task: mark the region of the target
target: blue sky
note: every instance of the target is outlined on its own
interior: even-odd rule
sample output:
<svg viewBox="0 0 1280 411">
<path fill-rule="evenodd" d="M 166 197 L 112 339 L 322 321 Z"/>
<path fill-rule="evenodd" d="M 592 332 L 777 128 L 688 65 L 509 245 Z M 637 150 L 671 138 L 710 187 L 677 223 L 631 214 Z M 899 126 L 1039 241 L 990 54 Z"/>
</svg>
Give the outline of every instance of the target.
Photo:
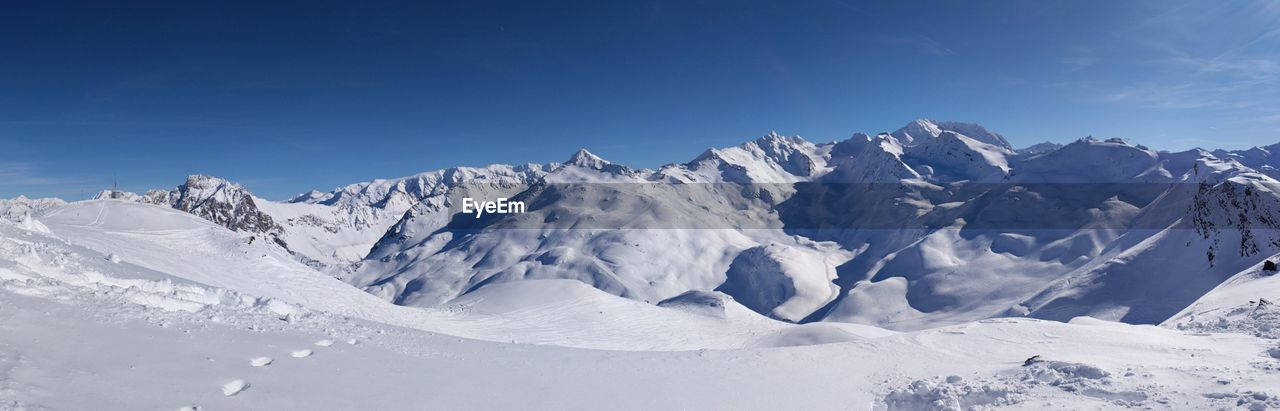
<svg viewBox="0 0 1280 411">
<path fill-rule="evenodd" d="M 27 2 L 7 6 L 0 23 L 0 198 L 21 194 L 76 199 L 110 185 L 113 174 L 129 190 L 174 186 L 195 172 L 241 181 L 260 196 L 279 199 L 301 192 L 457 165 L 562 161 L 581 146 L 615 162 L 646 168 L 691 159 L 707 147 L 734 145 L 773 131 L 817 141 L 841 140 L 856 132 L 891 131 L 917 117 L 978 122 L 1023 146 L 1046 140 L 1064 142 L 1084 136 L 1121 137 L 1162 149 L 1239 148 L 1280 142 L 1280 2 L 1073 1 L 1069 2 L 863 2 L 820 0 L 809 2 L 670 1 L 632 2 L 351 2 L 133 2 L 124 6 L 95 2 Z"/>
</svg>

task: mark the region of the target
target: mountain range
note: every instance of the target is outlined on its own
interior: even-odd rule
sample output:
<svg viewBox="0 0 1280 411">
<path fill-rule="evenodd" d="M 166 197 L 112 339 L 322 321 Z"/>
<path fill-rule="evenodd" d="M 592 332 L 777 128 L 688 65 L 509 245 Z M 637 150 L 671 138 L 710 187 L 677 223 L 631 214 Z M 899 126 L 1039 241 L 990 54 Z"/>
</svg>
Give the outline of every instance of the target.
<svg viewBox="0 0 1280 411">
<path fill-rule="evenodd" d="M 580 150 L 563 163 L 458 167 L 302 194 L 285 201 L 266 201 L 230 180 L 194 175 L 175 188 L 140 194 L 105 191 L 101 196 L 161 205 L 187 212 L 285 251 L 298 260 L 394 304 L 439 308 L 494 284 L 537 279 L 571 279 L 628 299 L 657 304 L 694 292 L 719 291 L 766 317 L 792 322 L 852 322 L 899 330 L 914 330 L 997 317 L 1022 316 L 1065 321 L 1079 315 L 1150 325 L 1169 319 L 1234 274 L 1280 251 L 1274 210 L 1280 209 L 1280 158 L 1273 156 L 1280 144 L 1238 151 L 1159 151 L 1119 139 L 1083 138 L 1065 145 L 1044 143 L 1017 150 L 1002 136 L 975 124 L 918 119 L 891 133 L 858 134 L 839 142 L 817 143 L 773 133 L 734 147 L 709 149 L 688 162 L 635 170 Z M 463 191 L 470 197 L 519 199 L 530 205 L 527 214 L 459 219 L 458 199 Z"/>
<path fill-rule="evenodd" d="M 734 147 L 710 149 L 686 162 L 639 170 L 579 150 L 562 163 L 453 168 L 305 193 L 284 201 L 265 200 L 232 181 L 195 174 L 173 188 L 137 193 L 106 190 L 93 200 L 0 199 L 0 355 L 0 408 L 28 409 L 455 408 L 817 409 L 950 410 L 957 409 L 1280 408 L 1280 345 L 1280 279 L 1273 264 L 1280 259 L 1280 185 L 1269 146 L 1245 150 L 1164 152 L 1114 138 L 1013 148 L 1004 137 L 975 124 L 918 120 L 894 132 L 820 144 L 773 133 Z M 523 213 L 467 213 L 465 199 L 521 202 Z"/>
</svg>

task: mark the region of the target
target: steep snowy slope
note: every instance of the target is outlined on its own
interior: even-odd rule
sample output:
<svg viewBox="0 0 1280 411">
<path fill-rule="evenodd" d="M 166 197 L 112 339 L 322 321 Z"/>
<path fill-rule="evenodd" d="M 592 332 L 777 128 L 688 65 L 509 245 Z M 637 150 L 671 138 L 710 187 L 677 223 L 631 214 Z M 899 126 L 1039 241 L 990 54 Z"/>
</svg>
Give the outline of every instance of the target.
<svg viewBox="0 0 1280 411">
<path fill-rule="evenodd" d="M 834 239 L 846 249 L 861 250 L 842 268 L 837 282 L 845 293 L 826 310 L 825 320 L 871 323 L 896 329 L 919 329 L 998 316 L 1027 315 L 1066 320 L 1074 316 L 1094 313 L 1109 318 L 1140 322 L 1158 322 L 1190 302 L 1186 296 L 1225 278 L 1187 269 L 1184 290 L 1119 285 L 1107 288 L 1117 293 L 1144 293 L 1149 302 L 1128 302 L 1150 306 L 1149 315 L 1114 316 L 1113 305 L 1099 298 L 1077 305 L 1098 311 L 1058 310 L 1068 299 L 1050 305 L 1037 296 L 1049 284 L 1086 285 L 1072 272 L 1094 270 L 1117 273 L 1122 265 L 1100 265 L 1122 253 L 1136 253 L 1141 241 L 1185 217 L 1190 221 L 1194 183 L 1177 184 L 1158 153 L 1119 141 L 1085 139 L 1053 151 L 1012 161 L 1009 180 L 998 183 L 967 182 L 943 187 L 924 185 L 875 186 L 842 191 L 828 189 L 820 195 L 792 197 L 807 210 L 843 210 L 796 221 L 820 220 L 831 225 L 814 239 Z M 1214 159 L 1214 163 L 1238 172 L 1247 170 Z M 1169 237 L 1166 242 L 1185 249 L 1185 242 Z M 1251 263 L 1246 256 L 1231 263 Z M 1177 306 L 1173 311 L 1156 306 Z M 1195 253 L 1203 260 L 1204 250 Z"/>
<path fill-rule="evenodd" d="M 916 145 L 907 147 L 904 151 L 906 161 L 926 179 L 934 181 L 999 181 L 1007 175 L 1010 169 L 1007 156 L 1014 154 L 1006 148 L 979 141 L 951 131 L 942 131 L 937 137 L 921 141 Z"/>
<path fill-rule="evenodd" d="M 1280 204 L 1280 183 L 1254 171 L 1236 167 L 1234 163 L 1203 160 L 1180 186 L 1171 190 L 1146 209 L 1137 225 L 1142 228 L 1131 230 L 1108 246 L 1104 253 L 1089 264 L 1065 276 L 1027 303 L 1032 315 L 1040 318 L 1061 319 L 1084 315 L 1133 323 L 1161 323 L 1176 314 L 1233 275 L 1257 263 L 1264 257 L 1280 252 L 1280 224 L 1276 219 Z M 1164 224 L 1164 229 L 1151 229 Z"/>
<path fill-rule="evenodd" d="M 1236 332 L 1274 340 L 1280 338 L 1280 299 L 1280 275 L 1275 271 L 1265 270 L 1263 262 L 1243 269 L 1200 297 L 1194 302 L 1164 322 L 1165 326 L 1196 332 Z M 1280 345 L 1268 353 L 1273 357 L 1280 360 Z M 1273 255 L 1267 259 L 1274 263 L 1280 261 L 1280 257 Z"/>
<path fill-rule="evenodd" d="M 820 177 L 820 181 L 832 183 L 885 183 L 920 178 L 919 174 L 903 162 L 902 157 L 905 150 L 900 142 L 887 134 L 878 135 L 874 138 L 862 133 L 857 133 L 847 140 L 835 144 L 831 151 L 832 172 L 827 175 Z"/>
</svg>

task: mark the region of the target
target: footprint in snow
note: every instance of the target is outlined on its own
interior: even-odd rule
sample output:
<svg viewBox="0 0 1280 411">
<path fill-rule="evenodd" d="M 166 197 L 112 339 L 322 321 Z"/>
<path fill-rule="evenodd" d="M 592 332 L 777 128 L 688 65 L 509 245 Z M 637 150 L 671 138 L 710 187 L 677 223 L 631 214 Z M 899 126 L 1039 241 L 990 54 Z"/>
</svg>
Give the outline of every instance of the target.
<svg viewBox="0 0 1280 411">
<path fill-rule="evenodd" d="M 328 347 L 333 345 L 335 341 L 328 339 L 324 339 L 315 342 L 314 345 L 322 347 Z"/>
<path fill-rule="evenodd" d="M 249 388 L 249 383 L 242 379 L 237 379 L 228 382 L 222 385 L 222 393 L 226 396 L 233 396 Z"/>
<path fill-rule="evenodd" d="M 309 349 L 305 349 L 301 350 L 297 350 L 290 353 L 291 356 L 295 358 L 303 358 L 311 356 L 313 353 L 313 351 Z"/>
<path fill-rule="evenodd" d="M 269 365 L 273 362 L 273 359 L 269 357 L 258 357 L 250 359 L 250 364 L 254 367 L 261 367 Z"/>
</svg>

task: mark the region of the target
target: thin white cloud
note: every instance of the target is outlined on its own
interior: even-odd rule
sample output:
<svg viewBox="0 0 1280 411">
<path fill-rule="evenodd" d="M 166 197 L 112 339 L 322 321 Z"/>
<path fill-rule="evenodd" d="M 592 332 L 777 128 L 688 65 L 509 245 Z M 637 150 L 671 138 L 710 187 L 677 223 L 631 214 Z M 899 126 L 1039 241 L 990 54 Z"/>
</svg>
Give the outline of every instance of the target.
<svg viewBox="0 0 1280 411">
<path fill-rule="evenodd" d="M 1066 67 L 1068 71 L 1076 71 L 1091 67 L 1098 62 L 1098 58 L 1092 48 L 1079 46 L 1069 48 L 1065 56 L 1058 61 Z"/>
<path fill-rule="evenodd" d="M 931 37 L 923 35 L 906 35 L 902 36 L 886 35 L 868 37 L 868 40 L 879 43 L 910 48 L 922 53 L 937 56 L 948 56 L 956 54 L 953 49 L 939 41 Z"/>
<path fill-rule="evenodd" d="M 34 186 L 47 185 L 59 185 L 74 184 L 83 182 L 82 180 L 74 179 L 49 177 L 37 175 L 35 165 L 30 163 L 16 162 L 9 162 L 7 163 L 0 163 L 0 187 Z"/>
</svg>

